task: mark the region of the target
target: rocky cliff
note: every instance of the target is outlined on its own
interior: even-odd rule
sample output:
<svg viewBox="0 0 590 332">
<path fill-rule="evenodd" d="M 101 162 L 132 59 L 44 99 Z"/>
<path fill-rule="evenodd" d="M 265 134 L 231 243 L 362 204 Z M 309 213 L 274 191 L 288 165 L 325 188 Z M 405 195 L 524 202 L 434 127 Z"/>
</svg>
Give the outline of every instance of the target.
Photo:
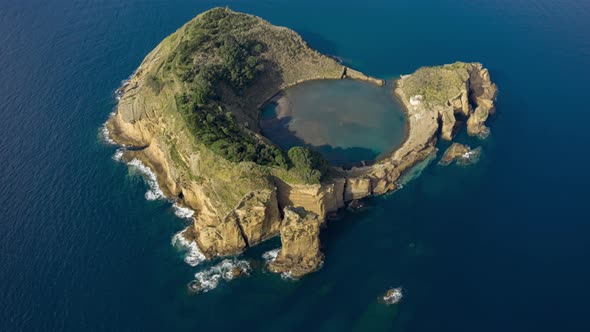
<svg viewBox="0 0 590 332">
<path fill-rule="evenodd" d="M 399 81 L 396 93 L 401 96 L 406 106 L 411 109 L 422 109 L 429 110 L 432 115 L 441 120 L 441 139 L 451 140 L 460 123 L 467 120 L 467 130 L 470 135 L 486 135 L 487 129 L 484 124 L 490 114 L 494 112 L 494 101 L 497 90 L 495 84 L 491 82 L 488 70 L 479 63 L 468 63 L 458 62 L 453 64 L 436 67 L 426 67 L 418 69 L 415 73 L 403 76 Z"/>
<path fill-rule="evenodd" d="M 374 79 L 348 68 L 308 47 L 298 34 L 288 29 L 274 26 L 259 18 L 219 7 L 200 15 L 167 38 L 148 55 L 123 89 L 117 111 L 107 123 L 111 138 L 126 147 L 124 159 L 139 159 L 156 173 L 158 182 L 166 196 L 195 211 L 194 223 L 184 234 L 188 241 L 194 241 L 208 258 L 237 254 L 245 249 L 280 233 L 283 247 L 281 253 L 270 269 L 277 271 L 291 271 L 293 275 L 301 275 L 317 269 L 321 261 L 318 234 L 327 214 L 345 206 L 347 202 L 395 190 L 403 173 L 435 152 L 435 145 L 439 130 L 443 138 L 450 139 L 458 125 L 467 119 L 468 133 L 478 135 L 486 132 L 485 121 L 492 111 L 496 89 L 487 72 L 479 63 L 459 63 L 438 67 L 423 68 L 396 81 L 394 92 L 406 109 L 409 126 L 408 135 L 403 145 L 389 156 L 372 165 L 349 169 L 333 168 L 329 177 L 318 184 L 307 184 L 291 169 L 247 161 L 234 162 L 222 157 L 197 138 L 182 115 L 178 101 L 179 97 L 194 92 L 194 85 L 201 82 L 189 76 L 203 73 L 205 65 L 217 66 L 221 58 L 209 56 L 210 52 L 192 50 L 186 41 L 201 38 L 208 40 L 218 37 L 196 34 L 194 27 L 227 21 L 226 32 L 237 39 L 255 42 L 260 67 L 254 83 L 237 92 L 221 82 L 217 87 L 215 114 L 231 120 L 239 130 L 249 137 L 265 141 L 258 131 L 259 106 L 280 90 L 307 80 L 352 78 L 383 85 L 383 80 Z M 207 111 L 206 106 L 197 105 L 200 111 Z M 187 60 L 178 52 L 191 55 Z M 188 69 L 178 75 L 179 67 Z"/>
<path fill-rule="evenodd" d="M 284 217 L 280 232 L 282 246 L 277 256 L 269 265 L 269 270 L 278 273 L 286 273 L 290 276 L 295 277 L 299 277 L 316 270 L 321 267 L 323 259 L 323 255 L 320 250 L 320 245 L 319 236 L 321 221 L 317 214 L 308 211 L 301 207 L 295 208 L 289 206 L 284 209 Z"/>
</svg>

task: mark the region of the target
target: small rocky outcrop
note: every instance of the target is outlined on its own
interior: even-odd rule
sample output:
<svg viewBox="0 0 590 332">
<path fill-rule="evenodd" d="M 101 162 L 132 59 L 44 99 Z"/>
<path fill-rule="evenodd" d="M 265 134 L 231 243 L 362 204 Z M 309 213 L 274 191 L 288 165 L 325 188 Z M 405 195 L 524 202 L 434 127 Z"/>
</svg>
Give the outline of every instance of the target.
<svg viewBox="0 0 590 332">
<path fill-rule="evenodd" d="M 454 143 L 444 152 L 443 156 L 439 162 L 440 165 L 445 166 L 450 164 L 455 161 L 460 165 L 468 165 L 477 162 L 481 152 L 481 148 L 472 149 L 468 146 L 463 144 L 458 143 Z"/>
<path fill-rule="evenodd" d="M 277 256 L 268 266 L 270 271 L 278 273 L 286 273 L 293 277 L 299 277 L 314 271 L 320 268 L 323 261 L 323 255 L 320 250 L 320 243 L 319 236 L 321 221 L 318 215 L 301 208 L 286 207 L 284 210 L 284 219 L 280 231 L 282 247 Z"/>
<path fill-rule="evenodd" d="M 399 303 L 403 297 L 403 291 L 401 287 L 396 287 L 398 288 L 393 288 L 389 289 L 386 293 L 379 298 L 379 302 L 384 303 L 382 304 L 390 305 Z"/>
<path fill-rule="evenodd" d="M 442 157 L 439 163 L 444 166 L 448 165 L 452 162 L 458 158 L 459 158 L 470 151 L 470 147 L 467 146 L 463 144 L 458 143 L 454 143 L 448 148 L 447 148 Z"/>
</svg>

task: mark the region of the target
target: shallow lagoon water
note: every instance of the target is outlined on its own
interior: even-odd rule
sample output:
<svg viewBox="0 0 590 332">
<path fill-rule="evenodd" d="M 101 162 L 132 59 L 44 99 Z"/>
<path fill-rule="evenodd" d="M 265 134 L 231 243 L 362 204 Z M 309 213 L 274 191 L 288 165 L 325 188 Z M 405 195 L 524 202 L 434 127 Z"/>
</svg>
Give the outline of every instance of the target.
<svg viewBox="0 0 590 332">
<path fill-rule="evenodd" d="M 262 134 L 286 150 L 294 146 L 306 146 L 323 154 L 328 161 L 336 165 L 342 165 L 374 160 L 394 150 L 402 144 L 406 129 L 406 119 L 400 104 L 393 98 L 391 85 L 382 88 L 370 83 L 351 80 L 318 80 L 300 84 L 283 91 L 264 107 L 261 122 Z"/>
<path fill-rule="evenodd" d="M 590 115 L 585 97 L 590 73 L 590 2 L 575 0 L 469 1 L 465 0 L 261 1 L 128 0 L 78 1 L 5 0 L 0 3 L 0 227 L 0 331 L 332 331 L 589 331 L 590 229 L 587 206 L 590 177 L 587 170 Z M 167 36 L 199 12 L 211 7 L 225 5 L 263 17 L 273 23 L 296 29 L 319 51 L 343 58 L 346 64 L 376 77 L 410 73 L 420 66 L 458 61 L 483 61 L 500 89 L 497 115 L 490 121 L 491 135 L 486 141 L 471 140 L 460 132 L 459 141 L 484 148 L 479 164 L 468 167 L 438 167 L 434 161 L 417 178 L 392 195 L 369 200 L 363 213 L 344 212 L 321 233 L 326 262 L 321 270 L 299 281 L 286 281 L 259 268 L 263 253 L 279 246 L 278 238 L 247 251 L 240 259 L 253 259 L 251 276 L 224 282 L 205 294 L 193 295 L 186 289 L 195 274 L 221 262 L 217 261 L 192 267 L 184 262 L 184 254 L 171 245 L 171 238 L 189 222 L 176 217 L 170 202 L 144 199 L 149 188 L 143 178 L 125 164 L 111 160 L 117 149 L 104 143 L 97 132 L 115 106 L 115 89 L 138 67 L 145 55 Z M 383 307 L 377 300 L 388 288 L 402 286 L 405 298 L 396 306 Z"/>
</svg>

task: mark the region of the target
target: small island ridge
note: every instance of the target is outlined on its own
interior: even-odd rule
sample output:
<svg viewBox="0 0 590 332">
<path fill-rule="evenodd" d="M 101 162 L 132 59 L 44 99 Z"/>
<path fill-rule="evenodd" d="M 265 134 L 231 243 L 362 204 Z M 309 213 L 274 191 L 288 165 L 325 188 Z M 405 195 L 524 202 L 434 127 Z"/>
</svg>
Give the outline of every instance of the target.
<svg viewBox="0 0 590 332">
<path fill-rule="evenodd" d="M 468 134 L 484 137 L 488 132 L 485 122 L 493 112 L 497 89 L 488 72 L 480 63 L 457 63 L 435 67 L 425 67 L 396 81 L 392 92 L 405 108 L 409 127 L 406 139 L 400 148 L 370 165 L 346 169 L 329 166 L 317 153 L 301 148 L 284 152 L 259 133 L 260 106 L 280 91 L 305 81 L 323 79 L 359 79 L 384 87 L 384 80 L 372 78 L 310 48 L 297 33 L 287 28 L 274 26 L 258 17 L 221 8 L 215 8 L 199 15 L 164 40 L 148 55 L 121 91 L 121 97 L 116 111 L 106 124 L 111 140 L 125 147 L 123 160 L 139 160 L 155 173 L 159 185 L 166 197 L 195 211 L 192 224 L 182 233 L 188 242 L 194 241 L 206 258 L 238 254 L 248 248 L 275 236 L 281 236 L 282 248 L 275 260 L 268 265 L 271 271 L 301 276 L 318 269 L 323 261 L 319 240 L 320 228 L 325 225 L 326 216 L 356 200 L 393 191 L 399 188 L 398 180 L 407 171 L 436 152 L 437 137 L 450 141 L 462 123 L 466 123 Z"/>
</svg>

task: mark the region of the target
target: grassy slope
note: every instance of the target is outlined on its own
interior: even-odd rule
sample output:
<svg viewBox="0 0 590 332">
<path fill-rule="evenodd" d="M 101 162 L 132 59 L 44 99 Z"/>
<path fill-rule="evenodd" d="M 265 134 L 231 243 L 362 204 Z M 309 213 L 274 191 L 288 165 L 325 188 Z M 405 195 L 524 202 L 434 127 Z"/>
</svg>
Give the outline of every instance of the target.
<svg viewBox="0 0 590 332">
<path fill-rule="evenodd" d="M 445 106 L 448 100 L 452 99 L 458 95 L 464 87 L 466 79 L 470 76 L 466 68 L 469 64 L 458 62 L 453 64 L 447 65 L 440 67 L 422 67 L 404 80 L 404 91 L 407 96 L 422 95 L 426 103 L 433 105 L 438 105 Z"/>
<path fill-rule="evenodd" d="M 176 97 L 185 93 L 191 93 L 191 82 L 181 79 L 183 72 L 192 66 L 197 71 L 205 66 L 220 63 L 219 55 L 215 53 L 215 42 L 210 42 L 191 51 L 191 59 L 188 66 L 178 58 L 178 50 L 184 42 L 192 40 L 196 36 L 195 29 L 211 13 L 222 13 L 225 17 L 219 26 L 224 28 L 214 28 L 216 35 L 230 34 L 234 37 L 254 41 L 263 45 L 263 51 L 258 56 L 262 69 L 248 86 L 238 91 L 224 82 L 219 82 L 215 88 L 218 95 L 214 104 L 224 113 L 231 112 L 235 117 L 236 125 L 253 138 L 257 136 L 258 128 L 259 106 L 276 92 L 300 81 L 321 78 L 339 78 L 342 72 L 342 66 L 332 59 L 322 55 L 308 47 L 299 35 L 288 29 L 274 26 L 259 18 L 221 8 L 217 8 L 199 15 L 163 41 L 146 58 L 133 78 L 139 83 L 132 93 L 127 92 L 121 103 L 133 103 L 134 107 L 119 108 L 131 122 L 141 119 L 149 119 L 148 126 L 153 134 L 167 150 L 172 176 L 186 188 L 193 182 L 201 185 L 213 204 L 228 212 L 247 192 L 271 186 L 269 175 L 277 176 L 290 183 L 305 183 L 297 172 L 276 167 L 258 165 L 252 162 L 235 163 L 221 158 L 196 138 L 178 109 Z"/>
</svg>

